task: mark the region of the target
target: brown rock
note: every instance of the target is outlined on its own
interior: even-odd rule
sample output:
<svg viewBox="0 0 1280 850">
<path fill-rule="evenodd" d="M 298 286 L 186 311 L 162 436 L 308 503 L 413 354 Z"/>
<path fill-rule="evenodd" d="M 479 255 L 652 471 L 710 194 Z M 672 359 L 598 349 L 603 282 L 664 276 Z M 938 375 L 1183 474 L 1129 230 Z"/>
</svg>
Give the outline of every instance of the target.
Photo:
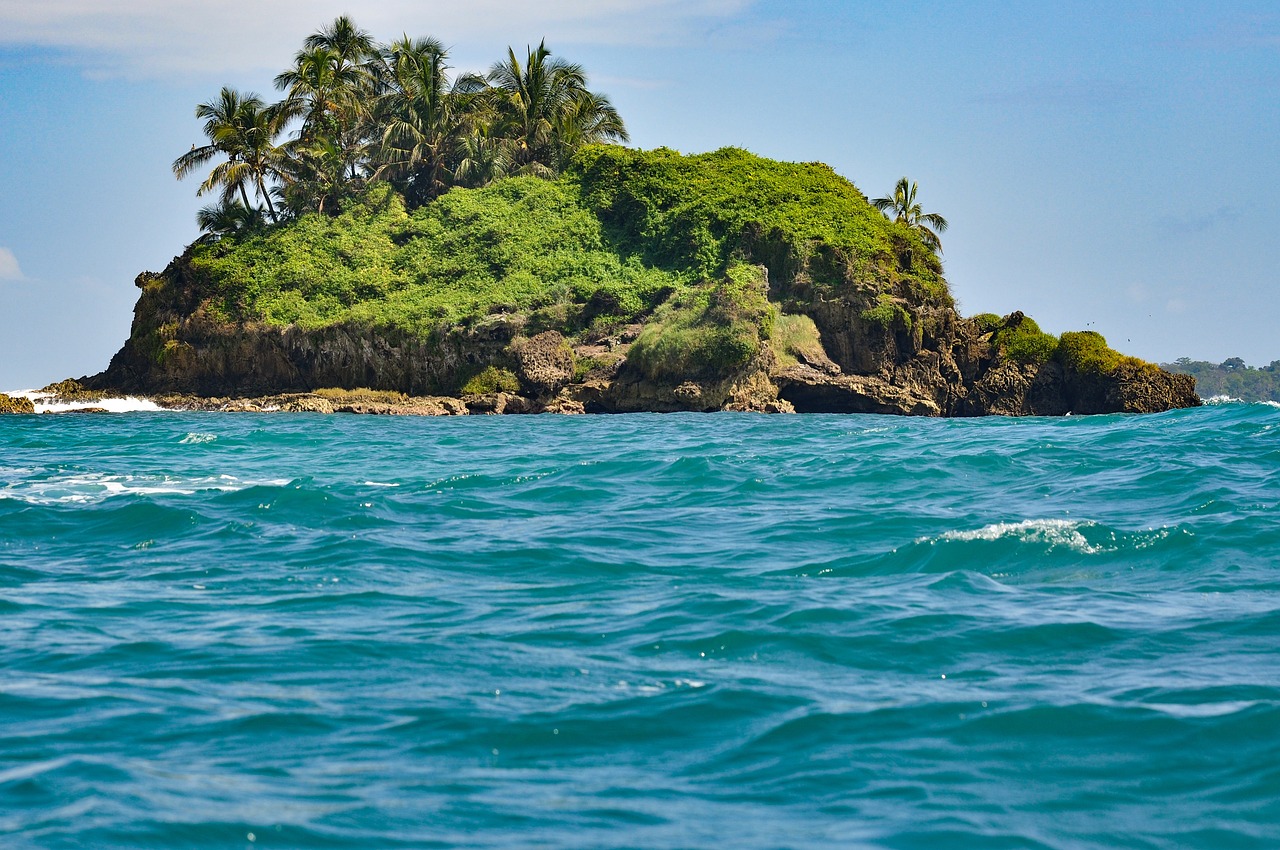
<svg viewBox="0 0 1280 850">
<path fill-rule="evenodd" d="M 35 414 L 34 404 L 30 399 L 23 397 L 14 397 L 4 394 L 0 394 L 0 414 Z"/>
<path fill-rule="evenodd" d="M 521 384 L 538 396 L 544 397 L 553 395 L 573 379 L 575 364 L 574 352 L 561 334 L 555 331 L 546 331 L 530 338 L 516 340 L 512 347 Z"/>
</svg>

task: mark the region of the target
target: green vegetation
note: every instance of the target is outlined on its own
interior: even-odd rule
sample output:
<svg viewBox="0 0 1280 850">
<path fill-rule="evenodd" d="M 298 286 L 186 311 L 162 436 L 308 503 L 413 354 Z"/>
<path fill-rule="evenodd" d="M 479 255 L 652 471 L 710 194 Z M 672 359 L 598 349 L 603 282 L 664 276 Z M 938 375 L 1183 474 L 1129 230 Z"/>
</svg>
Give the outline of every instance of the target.
<svg viewBox="0 0 1280 850">
<path fill-rule="evenodd" d="M 877 306 L 861 311 L 860 318 L 877 323 L 889 330 L 903 330 L 910 331 L 912 327 L 911 316 L 898 298 L 882 293 L 877 298 Z"/>
<path fill-rule="evenodd" d="M 573 183 L 514 177 L 481 190 L 456 190 L 409 214 L 400 196 L 385 184 L 372 188 L 337 216 L 307 215 L 289 225 L 242 238 L 194 248 L 189 267 L 228 317 L 315 328 L 345 322 L 425 333 L 440 325 L 474 320 L 498 309 L 532 310 L 562 302 L 576 306 L 566 323 L 593 319 L 587 304 L 599 314 L 632 317 L 653 308 L 682 278 L 623 258 L 608 247 L 600 222 L 577 202 Z"/>
<path fill-rule="evenodd" d="M 1023 363 L 1040 364 L 1047 362 L 1054 357 L 1059 345 L 1059 339 L 1051 334 L 1042 332 L 1037 323 L 1029 317 L 1021 317 L 1019 321 L 1002 325 L 993 333 L 992 342 L 1007 357 Z"/>
<path fill-rule="evenodd" d="M 773 309 L 767 299 L 763 279 L 756 267 L 737 265 L 730 269 L 725 281 L 700 285 L 684 292 L 662 305 L 631 347 L 627 361 L 653 380 L 716 379 L 744 366 L 759 354 L 773 327 Z"/>
<path fill-rule="evenodd" d="M 1123 355 L 1108 346 L 1105 339 L 1101 334 L 1091 331 L 1062 333 L 1056 354 L 1057 358 L 1066 366 L 1084 374 L 1109 375 L 1114 373 L 1123 366 L 1146 370 L 1153 370 L 1159 367 L 1134 357 Z"/>
<path fill-rule="evenodd" d="M 918 186 L 906 177 L 901 177 L 890 196 L 875 199 L 871 202 L 876 209 L 891 215 L 894 221 L 914 231 L 929 249 L 940 254 L 942 249 L 938 234 L 944 232 L 948 226 L 947 219 L 936 213 L 924 213 L 921 205 L 916 198 Z"/>
<path fill-rule="evenodd" d="M 1112 375 L 1123 367 L 1145 371 L 1156 370 L 1157 366 L 1137 358 L 1123 355 L 1109 347 L 1102 335 L 1094 331 L 1066 332 L 1059 337 L 1042 331 L 1034 320 L 1019 313 L 1015 313 L 1008 317 L 1001 318 L 992 314 L 980 314 L 971 319 L 977 326 L 980 333 L 990 333 L 992 343 L 1003 357 L 1022 363 L 1040 365 L 1055 359 L 1069 370 L 1088 375 Z"/>
<path fill-rule="evenodd" d="M 840 290 L 855 282 L 940 305 L 953 303 L 936 258 L 927 251 L 912 251 L 923 246 L 917 235 L 886 220 L 871 207 L 862 192 L 823 163 L 784 163 L 763 159 L 741 149 L 727 148 L 701 155 L 684 156 L 672 150 L 636 151 L 607 144 L 584 149 L 571 164 L 570 176 L 580 184 L 584 201 L 599 217 L 619 252 L 660 268 L 681 271 L 694 278 L 721 278 L 736 258 L 767 265 L 772 275 L 801 287 L 807 283 L 820 290 Z"/>
<path fill-rule="evenodd" d="M 602 334 L 643 318 L 668 299 L 706 295 L 706 282 L 732 280 L 740 268 L 761 264 L 795 298 L 880 295 L 869 316 L 909 328 L 908 303 L 951 305 L 951 300 L 923 218 L 888 221 L 859 190 L 824 164 L 776 163 L 733 148 L 696 156 L 628 150 L 606 142 L 627 140 L 625 125 L 606 97 L 589 90 L 583 68 L 552 56 L 544 43 L 520 56 L 513 49 L 484 76 L 449 74 L 447 51 L 430 37 L 380 44 L 342 16 L 307 38 L 292 65 L 274 79 L 284 96 L 278 104 L 229 88 L 196 109 L 208 138 L 172 164 L 178 178 L 214 163 L 197 193 L 217 193 L 222 201 L 198 213 L 205 235 L 191 249 L 182 291 L 160 292 L 149 282 L 144 297 L 203 303 L 213 319 L 318 328 L 345 323 L 424 335 L 448 326 L 476 323 L 495 311 L 525 313 L 530 328 Z M 147 331 L 156 361 L 173 355 L 178 342 L 159 325 Z M 717 349 L 726 363 L 742 337 L 732 332 Z"/>
<path fill-rule="evenodd" d="M 480 395 L 501 392 L 517 393 L 520 389 L 520 382 L 516 375 L 509 370 L 488 366 L 475 375 L 464 384 L 461 390 L 462 395 Z"/>
<path fill-rule="evenodd" d="M 1003 326 L 1003 318 L 996 314 L 992 313 L 982 313 L 972 317 L 971 321 L 974 322 L 980 334 L 985 334 L 994 332 Z"/>
<path fill-rule="evenodd" d="M 390 182 L 412 208 L 429 202 L 455 186 L 479 187 L 507 175 L 556 176 L 583 145 L 628 139 L 624 124 L 606 96 L 590 91 L 582 67 L 553 57 L 543 42 L 522 59 L 509 48 L 507 58 L 494 64 L 486 78 L 469 73 L 450 78 L 447 50 L 434 38 L 407 38 L 383 46 L 344 15 L 306 39 L 292 66 L 275 77 L 275 86 L 286 94 L 281 102 L 268 104 L 258 95 L 224 87 L 217 98 L 196 108 L 196 116 L 205 120 L 206 144 L 196 146 L 173 162 L 173 172 L 180 179 L 213 160 L 220 160 L 199 187 L 198 194 L 219 191 L 221 203 L 201 210 L 197 220 L 211 239 L 256 228 L 310 212 L 337 215 L 376 182 Z"/>
<path fill-rule="evenodd" d="M 776 356 L 783 367 L 795 365 L 802 359 L 811 363 L 824 361 L 828 359 L 821 342 L 819 331 L 811 318 L 804 315 L 780 314 L 774 317 L 773 330 L 770 340 Z"/>
<path fill-rule="evenodd" d="M 591 329 L 599 332 L 644 318 L 663 302 L 708 280 L 721 281 L 754 263 L 766 263 L 778 284 L 803 297 L 806 291 L 825 297 L 878 289 L 893 321 L 908 322 L 903 302 L 951 304 L 935 260 L 903 269 L 898 252 L 904 238 L 852 185 L 823 165 L 778 163 L 733 148 L 687 158 L 667 149 L 643 153 L 611 145 L 584 148 L 556 180 L 512 176 L 478 189 L 457 188 L 412 210 L 393 185 L 379 182 L 352 196 L 337 215 L 310 213 L 278 225 L 240 231 L 192 246 L 187 265 L 190 290 L 216 318 L 315 328 L 345 323 L 425 334 L 442 327 L 473 323 L 494 312 L 525 312 L 532 329 L 555 329 L 570 335 Z M 154 349 L 173 338 L 157 330 Z M 159 296 L 153 279 L 143 293 Z"/>
<path fill-rule="evenodd" d="M 1168 371 L 1189 374 L 1195 377 L 1197 393 L 1204 398 L 1224 396 L 1248 402 L 1271 401 L 1280 403 L 1280 360 L 1272 361 L 1268 366 L 1259 368 L 1249 366 L 1240 358 L 1230 358 L 1220 364 L 1203 361 L 1194 361 L 1188 358 L 1181 358 L 1172 363 L 1160 364 Z"/>
</svg>

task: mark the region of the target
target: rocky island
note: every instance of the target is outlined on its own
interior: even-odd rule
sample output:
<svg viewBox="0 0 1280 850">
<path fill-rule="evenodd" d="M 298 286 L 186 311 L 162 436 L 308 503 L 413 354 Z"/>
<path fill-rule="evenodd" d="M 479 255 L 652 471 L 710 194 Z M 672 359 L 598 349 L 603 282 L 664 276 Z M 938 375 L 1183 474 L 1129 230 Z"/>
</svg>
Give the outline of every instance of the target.
<svg viewBox="0 0 1280 850">
<path fill-rule="evenodd" d="M 221 157 L 200 191 L 221 190 L 222 203 L 200 212 L 206 234 L 160 272 L 141 274 L 131 335 L 103 373 L 81 379 L 79 392 L 143 394 L 168 407 L 405 413 L 702 411 L 865 412 L 934 416 L 1045 415 L 1158 411 L 1200 404 L 1191 378 L 1115 352 L 1094 332 L 1047 334 L 1022 313 L 961 317 L 942 272 L 937 234 L 946 220 L 921 211 L 905 178 L 894 197 L 873 201 L 823 163 L 778 163 L 733 147 L 698 155 L 624 148 L 627 131 L 606 97 L 589 91 L 581 67 L 552 58 L 545 44 L 495 64 L 487 77 L 447 76 L 444 49 L 431 38 L 379 46 L 344 17 L 310 37 L 291 68 L 275 79 L 287 97 L 272 106 L 230 89 L 199 109 L 209 141 L 173 163 L 178 177 Z M 296 137 L 275 144 L 289 126 Z"/>
<path fill-rule="evenodd" d="M 912 229 L 877 212 L 860 191 L 823 164 L 776 163 L 733 148 L 692 157 L 665 150 L 644 152 L 609 145 L 585 148 L 555 180 L 515 176 L 478 189 L 456 189 L 412 211 L 388 184 L 372 187 L 335 217 L 314 213 L 262 232 L 198 242 L 159 273 L 142 273 L 131 336 L 105 372 L 82 380 L 86 388 L 157 396 L 170 405 L 234 404 L 236 398 L 269 396 L 292 409 L 330 410 L 339 393 L 313 394 L 324 387 L 381 390 L 338 407 L 373 412 L 587 412 L 747 410 L 781 412 L 870 412 L 936 416 L 1043 415 L 1157 411 L 1200 404 L 1191 379 L 1115 352 L 1093 331 L 1050 336 L 1020 313 L 963 318 L 956 310 L 936 256 Z"/>
</svg>

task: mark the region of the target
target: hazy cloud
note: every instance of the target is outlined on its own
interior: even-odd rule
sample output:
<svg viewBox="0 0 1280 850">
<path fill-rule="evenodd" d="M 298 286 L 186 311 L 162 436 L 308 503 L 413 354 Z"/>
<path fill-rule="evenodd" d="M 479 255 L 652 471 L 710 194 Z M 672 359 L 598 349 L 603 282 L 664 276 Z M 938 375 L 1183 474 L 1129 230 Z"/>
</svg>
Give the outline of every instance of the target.
<svg viewBox="0 0 1280 850">
<path fill-rule="evenodd" d="M 23 280 L 24 276 L 21 270 L 16 257 L 10 249 L 4 247 L 0 247 L 0 281 L 9 280 Z"/>
<path fill-rule="evenodd" d="M 224 0 L 215 4 L 199 0 L 0 0 L 0 44 L 40 46 L 88 51 L 96 70 L 147 76 L 179 72 L 211 72 L 275 70 L 297 50 L 304 36 L 352 8 L 348 0 Z M 370 0 L 351 13 L 357 23 L 383 41 L 402 35 L 435 35 L 447 44 L 476 43 L 491 55 L 494 45 L 522 45 L 546 37 L 550 43 L 649 45 L 699 40 L 719 25 L 735 20 L 754 0 L 574 0 L 426 0 Z"/>
</svg>

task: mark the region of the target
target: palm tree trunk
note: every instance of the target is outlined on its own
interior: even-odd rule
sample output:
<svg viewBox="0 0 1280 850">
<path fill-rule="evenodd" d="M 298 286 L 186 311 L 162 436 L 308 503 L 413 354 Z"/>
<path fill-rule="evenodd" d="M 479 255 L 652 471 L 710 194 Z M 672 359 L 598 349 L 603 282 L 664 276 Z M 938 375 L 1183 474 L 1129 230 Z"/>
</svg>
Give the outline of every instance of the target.
<svg viewBox="0 0 1280 850">
<path fill-rule="evenodd" d="M 265 187 L 261 174 L 257 175 L 257 186 L 259 191 L 266 203 L 269 214 L 273 223 L 278 223 L 278 217 L 271 200 L 270 196 Z"/>
<path fill-rule="evenodd" d="M 249 202 L 246 189 L 243 182 L 240 182 L 239 187 L 243 202 L 246 210 L 253 209 Z"/>
</svg>

